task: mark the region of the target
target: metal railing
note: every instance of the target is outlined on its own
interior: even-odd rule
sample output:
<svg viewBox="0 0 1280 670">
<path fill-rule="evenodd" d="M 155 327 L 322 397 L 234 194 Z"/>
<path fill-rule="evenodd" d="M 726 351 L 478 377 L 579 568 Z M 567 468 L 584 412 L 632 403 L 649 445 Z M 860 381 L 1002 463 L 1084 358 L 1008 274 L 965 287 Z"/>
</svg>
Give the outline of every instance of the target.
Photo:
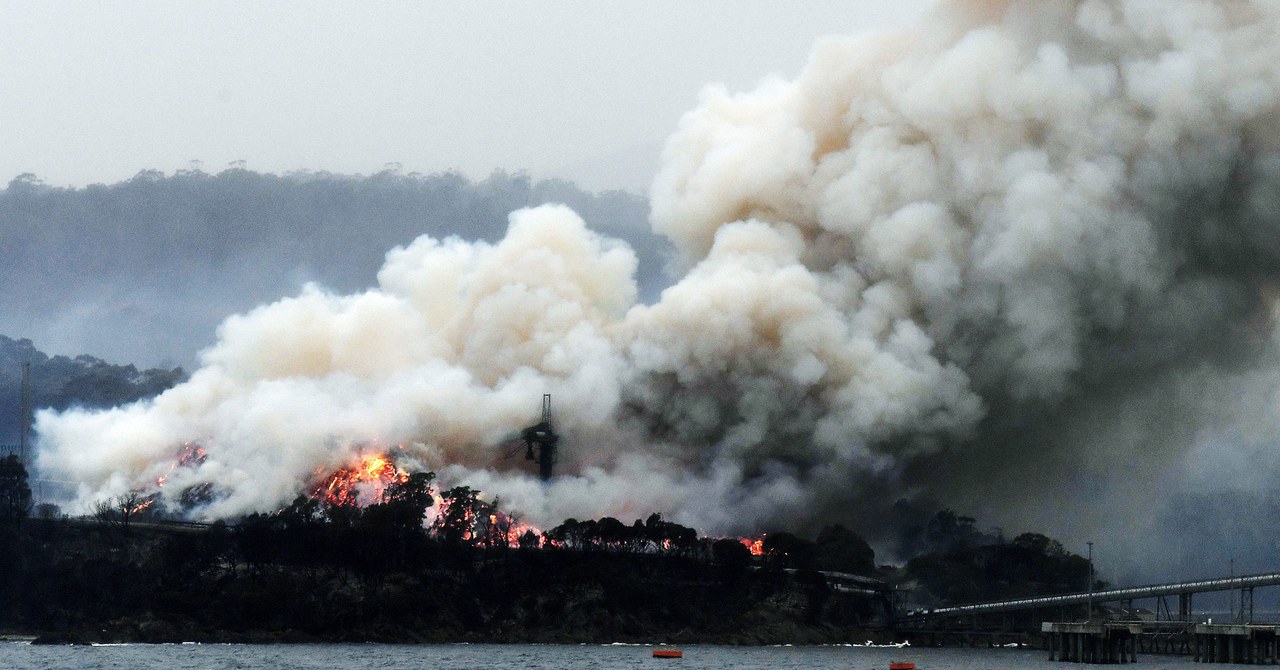
<svg viewBox="0 0 1280 670">
<path fill-rule="evenodd" d="M 939 608 L 913 612 L 910 616 L 919 618 L 1002 612 L 1081 604 L 1091 602 L 1107 602 L 1214 591 L 1222 591 L 1280 584 L 1280 572 L 1253 575 L 1104 590 L 1100 591 L 1019 599 Z"/>
</svg>

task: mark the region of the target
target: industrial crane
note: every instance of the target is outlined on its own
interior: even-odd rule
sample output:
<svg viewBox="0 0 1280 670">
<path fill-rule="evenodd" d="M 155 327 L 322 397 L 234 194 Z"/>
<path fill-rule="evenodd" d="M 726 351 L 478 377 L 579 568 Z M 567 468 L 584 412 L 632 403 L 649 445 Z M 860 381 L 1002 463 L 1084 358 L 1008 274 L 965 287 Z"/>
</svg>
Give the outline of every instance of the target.
<svg viewBox="0 0 1280 670">
<path fill-rule="evenodd" d="M 555 432 L 551 422 L 551 394 L 545 393 L 543 397 L 541 422 L 521 430 L 521 436 L 526 448 L 526 460 L 537 461 L 539 468 L 539 476 L 545 482 L 552 477 L 559 435 Z"/>
</svg>

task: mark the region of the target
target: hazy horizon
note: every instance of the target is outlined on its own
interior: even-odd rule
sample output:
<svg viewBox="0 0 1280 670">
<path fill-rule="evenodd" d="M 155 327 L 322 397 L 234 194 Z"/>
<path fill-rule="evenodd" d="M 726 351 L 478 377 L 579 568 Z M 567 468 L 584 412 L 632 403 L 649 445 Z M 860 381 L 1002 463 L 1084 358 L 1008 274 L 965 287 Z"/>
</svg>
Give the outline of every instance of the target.
<svg viewBox="0 0 1280 670">
<path fill-rule="evenodd" d="M 212 173 L 236 163 L 260 172 L 283 173 L 300 170 L 371 174 L 398 163 L 405 173 L 455 171 L 480 180 L 496 169 L 528 172 L 534 179 L 567 178 L 590 190 L 645 191 L 658 166 L 658 150 L 706 85 L 719 82 L 734 91 L 750 90 L 765 76 L 792 76 L 803 67 L 814 38 L 904 25 L 924 12 L 927 0 L 894 3 L 821 1 L 786 7 L 758 1 L 729 4 L 526 2 L 501 7 L 433 2 L 375 4 L 84 2 L 4 5 L 0 13 L 0 130 L 6 149 L 0 156 L 0 182 L 28 172 L 57 187 L 120 182 L 147 168 L 169 173 L 198 165 Z"/>
</svg>

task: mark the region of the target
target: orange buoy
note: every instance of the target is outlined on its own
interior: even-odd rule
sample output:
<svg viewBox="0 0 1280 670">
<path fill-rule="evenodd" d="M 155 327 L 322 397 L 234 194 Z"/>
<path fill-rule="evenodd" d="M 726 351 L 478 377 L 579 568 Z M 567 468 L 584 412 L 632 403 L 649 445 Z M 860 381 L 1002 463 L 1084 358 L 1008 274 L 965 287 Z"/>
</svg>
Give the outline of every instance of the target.
<svg viewBox="0 0 1280 670">
<path fill-rule="evenodd" d="M 913 662 L 891 662 L 889 666 L 890 670 L 915 670 L 916 666 Z"/>
<path fill-rule="evenodd" d="M 655 649 L 652 653 L 653 658 L 682 658 L 682 651 L 674 649 Z"/>
</svg>

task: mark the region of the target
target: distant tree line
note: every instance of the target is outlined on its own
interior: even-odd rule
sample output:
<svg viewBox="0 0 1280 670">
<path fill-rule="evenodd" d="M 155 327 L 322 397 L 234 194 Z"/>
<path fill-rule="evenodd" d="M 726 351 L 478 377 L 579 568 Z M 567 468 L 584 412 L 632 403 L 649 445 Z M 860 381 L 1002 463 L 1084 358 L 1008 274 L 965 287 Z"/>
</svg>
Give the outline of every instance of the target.
<svg viewBox="0 0 1280 670">
<path fill-rule="evenodd" d="M 0 297 L 0 333 L 33 339 L 57 351 L 87 352 L 110 359 L 152 365 L 169 361 L 188 364 L 197 350 L 211 343 L 215 325 L 228 315 L 296 292 L 308 280 L 345 294 L 372 286 L 387 251 L 423 235 L 492 241 L 503 237 L 511 210 L 551 202 L 569 204 L 593 229 L 631 244 L 639 259 L 638 281 L 642 295 L 652 300 L 669 283 L 664 270 L 671 245 L 650 231 L 646 198 L 621 191 L 589 193 L 563 180 L 532 180 L 527 174 L 498 171 L 478 182 L 456 173 L 404 174 L 392 168 L 369 176 L 303 171 L 284 175 L 259 173 L 234 166 L 212 175 L 197 169 L 168 174 L 147 170 L 126 181 L 75 188 L 51 187 L 32 174 L 20 175 L 0 189 L 0 247 L 6 251 L 6 290 Z"/>
<path fill-rule="evenodd" d="M 20 412 L 21 363 L 29 363 L 33 409 L 50 408 L 61 410 L 71 407 L 101 408 L 114 407 L 157 395 L 185 379 L 186 373 L 182 368 L 141 370 L 133 365 L 115 365 L 91 356 L 50 356 L 36 348 L 30 339 L 13 339 L 0 334 L 0 445 L 15 445 L 18 441 L 22 418 Z"/>
<path fill-rule="evenodd" d="M 919 583 L 916 600 L 928 605 L 946 605 L 1085 591 L 1087 587 L 1090 568 L 1087 559 L 1067 551 L 1060 542 L 1039 533 L 1022 533 L 1008 542 L 1001 536 L 979 532 L 972 517 L 963 516 L 948 508 L 936 513 L 922 529 L 921 545 L 927 549 L 909 559 L 904 567 L 904 576 Z M 1107 582 L 1096 580 L 1097 589 L 1105 587 Z"/>
</svg>

